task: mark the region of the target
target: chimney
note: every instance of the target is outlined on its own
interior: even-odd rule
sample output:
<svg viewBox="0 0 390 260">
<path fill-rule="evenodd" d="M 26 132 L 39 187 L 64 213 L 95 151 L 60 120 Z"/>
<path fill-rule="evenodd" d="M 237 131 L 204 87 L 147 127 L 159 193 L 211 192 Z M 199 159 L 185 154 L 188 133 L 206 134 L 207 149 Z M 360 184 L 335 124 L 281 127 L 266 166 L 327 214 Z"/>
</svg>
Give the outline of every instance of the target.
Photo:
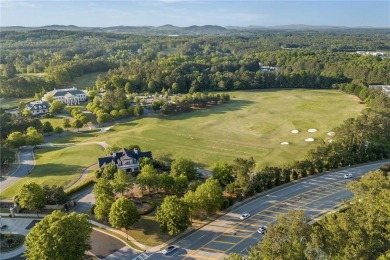
<svg viewBox="0 0 390 260">
<path fill-rule="evenodd" d="M 138 150 L 139 149 L 135 148 L 133 149 L 135 154 L 138 154 Z"/>
</svg>

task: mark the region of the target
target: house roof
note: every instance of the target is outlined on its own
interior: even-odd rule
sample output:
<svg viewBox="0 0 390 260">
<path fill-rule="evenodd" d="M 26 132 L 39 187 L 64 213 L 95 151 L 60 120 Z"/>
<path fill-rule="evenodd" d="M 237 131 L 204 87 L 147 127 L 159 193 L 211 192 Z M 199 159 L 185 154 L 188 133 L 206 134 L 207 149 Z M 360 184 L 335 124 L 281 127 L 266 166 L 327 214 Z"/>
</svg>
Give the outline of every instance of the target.
<svg viewBox="0 0 390 260">
<path fill-rule="evenodd" d="M 152 158 L 152 153 L 151 151 L 143 152 L 139 151 L 137 152 L 133 150 L 129 150 L 122 147 L 119 151 L 115 152 L 114 151 L 111 155 L 104 157 L 98 158 L 98 163 L 100 168 L 105 164 L 113 162 L 118 165 L 118 161 L 122 159 L 128 159 L 132 158 L 137 160 L 137 161 L 141 158 Z"/>
<path fill-rule="evenodd" d="M 68 94 L 68 93 L 72 95 L 82 94 L 86 94 L 83 91 L 75 88 L 69 88 L 67 89 L 55 89 L 47 93 L 47 95 L 50 95 L 56 97 L 60 96 L 64 96 Z"/>
<path fill-rule="evenodd" d="M 48 109 L 50 108 L 50 104 L 48 102 L 44 101 L 32 101 L 34 102 L 30 102 L 25 105 L 25 107 L 31 111 L 34 110 Z"/>
</svg>

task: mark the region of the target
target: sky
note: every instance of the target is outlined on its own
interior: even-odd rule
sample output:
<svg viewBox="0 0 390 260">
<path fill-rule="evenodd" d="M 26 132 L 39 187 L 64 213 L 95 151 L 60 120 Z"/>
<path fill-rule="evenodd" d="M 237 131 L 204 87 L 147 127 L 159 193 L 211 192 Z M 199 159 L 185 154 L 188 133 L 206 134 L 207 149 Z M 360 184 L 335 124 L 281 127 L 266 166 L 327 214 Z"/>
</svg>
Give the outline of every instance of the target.
<svg viewBox="0 0 390 260">
<path fill-rule="evenodd" d="M 29 0 L 0 0 L 1 16 L 1 26 L 40 26 L 57 24 L 62 25 L 71 25 L 93 27 L 104 27 L 124 25 L 129 26 L 158 26 L 169 24 L 182 27 L 194 25 L 249 26 L 268 26 L 296 24 L 341 26 L 356 27 L 361 26 L 384 27 L 390 28 L 390 1 L 355 1 L 349 0 L 345 1 L 333 0 L 324 1 L 314 0 L 295 1 L 291 0 L 274 0 L 270 1 L 254 0 L 245 0 L 241 1 L 227 0 L 124 0 L 120 1 L 102 0 L 87 1 L 83 0 L 73 1 L 53 0 L 49 1 Z"/>
</svg>

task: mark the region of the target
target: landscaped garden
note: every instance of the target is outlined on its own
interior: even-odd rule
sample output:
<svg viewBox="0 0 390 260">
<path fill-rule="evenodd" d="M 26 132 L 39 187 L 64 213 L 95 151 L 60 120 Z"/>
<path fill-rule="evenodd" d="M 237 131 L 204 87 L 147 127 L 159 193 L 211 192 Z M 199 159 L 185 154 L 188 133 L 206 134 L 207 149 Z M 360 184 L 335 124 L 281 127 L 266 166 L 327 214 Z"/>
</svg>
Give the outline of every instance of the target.
<svg viewBox="0 0 390 260">
<path fill-rule="evenodd" d="M 14 250 L 18 248 L 23 245 L 25 236 L 20 234 L 14 234 L 10 233 L 6 234 L 1 233 L 0 236 L 0 242 L 1 246 L 0 248 L 0 252 L 6 252 Z"/>
</svg>

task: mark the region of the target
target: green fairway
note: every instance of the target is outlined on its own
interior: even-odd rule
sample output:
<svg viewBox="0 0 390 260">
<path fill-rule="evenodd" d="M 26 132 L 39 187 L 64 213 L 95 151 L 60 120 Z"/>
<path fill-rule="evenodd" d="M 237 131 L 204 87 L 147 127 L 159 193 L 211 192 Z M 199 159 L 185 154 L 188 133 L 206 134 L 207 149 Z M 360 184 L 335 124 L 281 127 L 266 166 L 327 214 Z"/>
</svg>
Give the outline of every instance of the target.
<svg viewBox="0 0 390 260">
<path fill-rule="evenodd" d="M 33 182 L 43 185 L 58 185 L 66 187 L 77 181 L 85 169 L 91 165 L 97 163 L 97 158 L 104 155 L 103 150 L 98 144 L 90 144 L 86 145 L 82 145 L 63 148 L 42 148 L 35 151 L 36 164 L 31 173 L 0 193 L 1 199 L 10 198 L 17 195 L 22 185 L 26 183 Z"/>
<path fill-rule="evenodd" d="M 117 125 L 109 131 L 96 139 L 101 140 L 120 147 L 130 143 L 140 145 L 143 150 L 150 150 L 155 154 L 170 154 L 174 157 L 182 156 L 193 160 L 201 166 L 209 168 L 217 161 L 224 161 L 230 163 L 237 157 L 248 158 L 252 156 L 258 163 L 258 168 L 267 165 L 283 165 L 302 158 L 306 152 L 327 138 L 327 133 L 348 118 L 357 116 L 365 106 L 360 104 L 356 97 L 334 90 L 319 90 L 296 89 L 288 90 L 246 91 L 230 92 L 232 101 L 230 103 L 174 116 L 152 116 Z M 310 127 L 319 130 L 314 133 L 306 132 Z M 307 138 L 315 138 L 314 142 L 310 143 L 303 141 Z M 291 134 L 292 129 L 300 130 L 298 134 Z M 289 145 L 281 145 L 280 142 L 289 142 Z"/>
<path fill-rule="evenodd" d="M 60 87 L 63 88 L 70 88 L 75 87 L 78 89 L 85 89 L 88 87 L 90 88 L 95 86 L 95 82 L 99 74 L 105 75 L 108 72 L 98 72 L 94 73 L 90 73 L 83 75 L 79 77 L 74 78 L 72 81 L 67 83 Z"/>
</svg>

